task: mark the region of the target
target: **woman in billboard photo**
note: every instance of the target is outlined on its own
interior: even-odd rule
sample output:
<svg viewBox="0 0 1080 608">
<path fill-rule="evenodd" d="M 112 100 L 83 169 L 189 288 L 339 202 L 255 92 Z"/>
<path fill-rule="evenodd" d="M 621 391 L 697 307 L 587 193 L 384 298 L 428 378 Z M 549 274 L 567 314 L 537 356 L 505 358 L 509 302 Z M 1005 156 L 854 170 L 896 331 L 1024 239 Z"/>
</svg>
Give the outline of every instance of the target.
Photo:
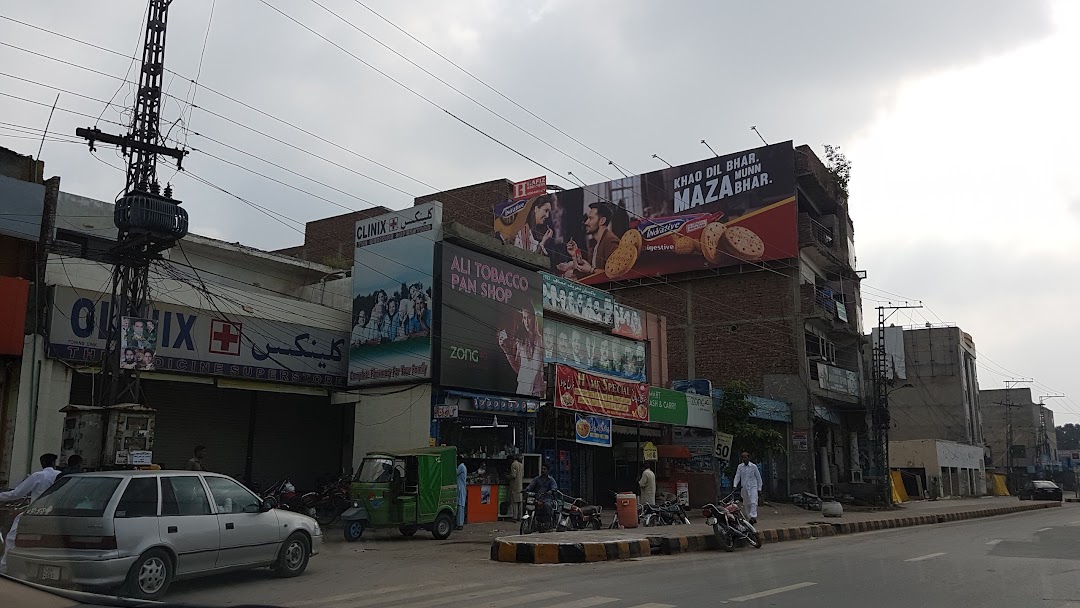
<svg viewBox="0 0 1080 608">
<path fill-rule="evenodd" d="M 525 224 L 514 236 L 513 245 L 531 252 L 548 255 L 547 245 L 554 233 L 549 221 L 553 206 L 555 194 L 541 195 L 532 201 Z"/>
<path fill-rule="evenodd" d="M 517 376 L 517 393 L 525 395 L 538 395 L 544 392 L 543 365 L 544 348 L 542 336 L 535 312 L 527 307 L 520 310 L 520 321 L 516 323 L 512 337 L 504 328 L 497 331 L 497 343 Z"/>
</svg>

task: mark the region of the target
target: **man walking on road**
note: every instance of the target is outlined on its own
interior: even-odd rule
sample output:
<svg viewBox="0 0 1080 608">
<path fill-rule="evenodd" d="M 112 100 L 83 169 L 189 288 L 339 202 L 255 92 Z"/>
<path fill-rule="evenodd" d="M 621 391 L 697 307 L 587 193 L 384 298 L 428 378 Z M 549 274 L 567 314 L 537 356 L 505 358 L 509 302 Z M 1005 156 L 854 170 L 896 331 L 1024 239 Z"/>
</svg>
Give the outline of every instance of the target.
<svg viewBox="0 0 1080 608">
<path fill-rule="evenodd" d="M 639 480 L 639 484 L 641 492 L 641 500 L 642 504 L 656 505 L 656 480 L 654 472 L 651 469 L 653 464 L 649 461 L 645 461 L 641 477 Z"/>
<path fill-rule="evenodd" d="M 0 502 L 9 502 L 21 499 L 29 496 L 32 501 L 36 499 L 53 484 L 60 472 L 55 467 L 58 458 L 57 454 L 45 453 L 39 459 L 42 469 L 31 474 L 15 488 L 6 492 L 0 492 Z M 0 573 L 6 573 L 7 550 L 13 549 L 21 514 L 16 516 L 6 537 L 5 544 L 5 552 L 0 559 Z"/>
<path fill-rule="evenodd" d="M 736 488 L 741 488 L 741 496 L 748 509 L 750 522 L 756 524 L 757 518 L 758 494 L 763 485 L 760 472 L 756 465 L 750 461 L 750 455 L 747 451 L 741 454 L 742 463 L 738 465 L 733 483 Z"/>
<path fill-rule="evenodd" d="M 520 521 L 522 513 L 521 510 L 523 478 L 523 466 L 520 455 L 514 454 L 511 459 L 509 482 L 509 514 L 511 519 L 516 522 Z"/>
<path fill-rule="evenodd" d="M 456 471 L 457 495 L 457 504 L 458 508 L 456 525 L 456 529 L 461 530 L 465 523 L 467 490 L 466 492 L 467 473 L 467 468 L 462 458 L 458 456 L 458 465 Z"/>
</svg>

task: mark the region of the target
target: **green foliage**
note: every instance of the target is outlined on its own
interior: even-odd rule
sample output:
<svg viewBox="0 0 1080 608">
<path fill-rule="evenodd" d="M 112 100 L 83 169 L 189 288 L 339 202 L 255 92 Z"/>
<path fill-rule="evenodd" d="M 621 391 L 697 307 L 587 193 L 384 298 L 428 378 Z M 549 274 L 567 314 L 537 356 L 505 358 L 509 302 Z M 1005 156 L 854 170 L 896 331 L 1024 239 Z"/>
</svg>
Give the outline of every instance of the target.
<svg viewBox="0 0 1080 608">
<path fill-rule="evenodd" d="M 1057 439 L 1057 446 L 1058 450 L 1080 450 L 1080 424 L 1069 423 L 1062 426 L 1057 426 L 1055 430 Z"/>
<path fill-rule="evenodd" d="M 732 454 L 737 455 L 744 451 L 750 452 L 756 461 L 766 454 L 784 451 L 784 437 L 778 430 L 759 425 L 750 419 L 755 406 L 747 397 L 748 387 L 744 381 L 731 381 L 723 386 L 723 395 L 720 406 L 716 412 L 717 430 L 734 436 Z M 729 467 L 729 474 L 733 472 L 739 458 L 733 458 Z"/>
<path fill-rule="evenodd" d="M 851 163 L 841 151 L 839 146 L 825 144 L 823 145 L 827 162 L 826 168 L 833 177 L 837 185 L 845 195 L 848 195 L 848 185 L 850 180 L 851 168 Z"/>
</svg>

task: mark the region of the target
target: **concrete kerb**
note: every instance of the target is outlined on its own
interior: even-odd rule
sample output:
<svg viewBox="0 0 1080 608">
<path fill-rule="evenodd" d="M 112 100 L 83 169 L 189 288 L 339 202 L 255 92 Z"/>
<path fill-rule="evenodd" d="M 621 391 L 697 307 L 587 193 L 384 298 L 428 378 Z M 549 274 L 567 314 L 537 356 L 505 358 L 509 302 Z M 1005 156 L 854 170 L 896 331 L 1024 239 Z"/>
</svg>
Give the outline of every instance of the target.
<svg viewBox="0 0 1080 608">
<path fill-rule="evenodd" d="M 640 538 L 595 542 L 579 542 L 509 541 L 499 537 L 492 542 L 490 557 L 493 561 L 540 564 L 561 563 L 581 563 L 646 557 L 654 554 L 669 555 L 718 549 L 718 544 L 712 534 L 669 535 L 647 534 Z M 906 527 L 952 522 L 1055 507 L 1060 507 L 1062 503 L 1034 503 L 963 512 L 913 516 L 856 522 L 814 523 L 804 526 L 761 530 L 762 542 L 771 543 Z"/>
</svg>

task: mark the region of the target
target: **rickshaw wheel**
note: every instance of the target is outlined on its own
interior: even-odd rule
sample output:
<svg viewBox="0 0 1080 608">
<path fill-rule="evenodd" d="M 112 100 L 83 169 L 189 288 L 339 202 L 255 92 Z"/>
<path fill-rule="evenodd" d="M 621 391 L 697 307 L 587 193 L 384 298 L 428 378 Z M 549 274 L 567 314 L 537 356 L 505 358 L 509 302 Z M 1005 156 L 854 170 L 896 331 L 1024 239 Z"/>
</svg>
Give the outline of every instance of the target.
<svg viewBox="0 0 1080 608">
<path fill-rule="evenodd" d="M 431 529 L 433 537 L 437 540 L 445 540 L 450 536 L 453 530 L 453 518 L 447 510 L 439 513 L 434 522 Z"/>
<path fill-rule="evenodd" d="M 404 525 L 399 527 L 399 531 L 403 536 L 408 537 L 412 537 L 418 531 L 418 527 L 414 525 Z"/>
<path fill-rule="evenodd" d="M 364 522 L 359 520 L 346 521 L 343 527 L 343 532 L 345 540 L 349 542 L 354 542 L 360 539 L 364 531 Z"/>
</svg>

